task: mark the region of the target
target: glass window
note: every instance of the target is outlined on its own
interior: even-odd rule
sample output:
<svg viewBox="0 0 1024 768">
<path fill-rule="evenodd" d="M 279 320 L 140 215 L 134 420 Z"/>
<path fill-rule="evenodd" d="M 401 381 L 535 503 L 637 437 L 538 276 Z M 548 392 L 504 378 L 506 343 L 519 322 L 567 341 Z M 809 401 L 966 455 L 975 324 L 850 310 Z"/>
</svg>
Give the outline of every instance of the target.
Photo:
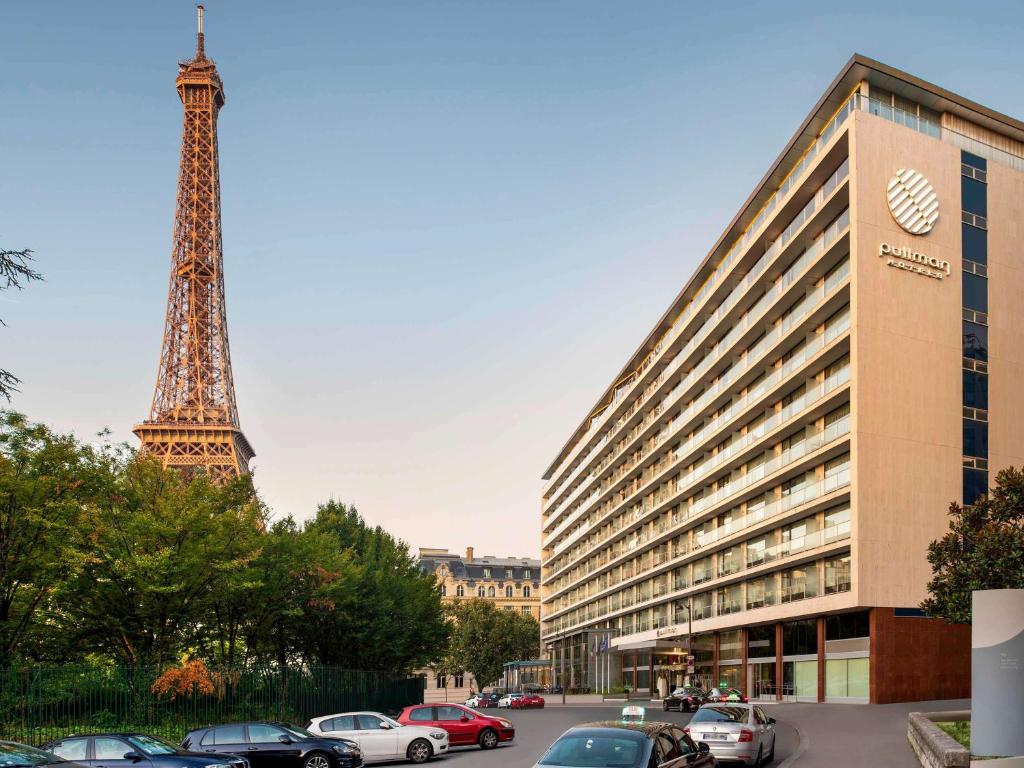
<svg viewBox="0 0 1024 768">
<path fill-rule="evenodd" d="M 479 586 L 481 587 L 478 587 L 478 596 L 481 597 L 485 597 L 486 594 L 485 589 L 483 586 Z"/>
<path fill-rule="evenodd" d="M 817 629 L 816 620 L 810 619 L 800 621 L 788 622 L 783 625 L 783 651 L 786 656 L 794 655 L 817 654 Z"/>
<path fill-rule="evenodd" d="M 539 765 L 600 768 L 614 765 L 618 768 L 639 768 L 644 752 L 644 740 L 631 735 L 615 736 L 579 734 L 575 735 L 570 732 L 557 740 L 539 761 Z"/>
<path fill-rule="evenodd" d="M 818 596 L 818 579 L 816 563 L 810 563 L 805 565 L 781 571 L 782 597 L 782 603 Z"/>
<path fill-rule="evenodd" d="M 674 726 L 672 729 L 672 734 L 679 746 L 681 755 L 695 754 L 698 751 L 696 745 L 688 735 L 680 727 Z"/>
<path fill-rule="evenodd" d="M 523 589 L 523 596 L 526 597 L 530 597 L 531 595 L 531 587 L 529 586 L 524 586 Z"/>
<path fill-rule="evenodd" d="M 126 753 L 130 751 L 134 751 L 127 742 L 117 738 L 105 737 L 96 737 L 94 740 L 94 760 L 123 760 Z"/>
<path fill-rule="evenodd" d="M 987 493 L 987 472 L 982 470 L 964 468 L 963 473 L 963 491 L 964 505 L 971 505 L 977 502 L 979 498 Z"/>
<path fill-rule="evenodd" d="M 464 589 L 463 585 L 458 585 L 456 589 L 456 596 L 459 597 L 463 597 L 464 595 Z"/>
<path fill-rule="evenodd" d="M 986 458 L 988 455 L 988 424 L 985 422 L 977 421 L 970 419 L 963 419 L 963 451 L 965 456 Z"/>
<path fill-rule="evenodd" d="M 987 216 L 987 195 L 986 184 L 980 181 L 961 175 L 962 205 L 963 210 L 981 216 Z"/>
<path fill-rule="evenodd" d="M 987 264 L 987 231 L 962 222 L 962 249 L 964 259 L 981 264 Z"/>
<path fill-rule="evenodd" d="M 283 730 L 274 726 L 265 724 L 252 724 L 248 725 L 249 742 L 255 744 L 269 744 L 279 742 L 281 736 L 286 734 Z"/>
<path fill-rule="evenodd" d="M 326 732 L 343 731 L 352 731 L 357 729 L 355 717 L 351 715 L 344 715 L 328 720 L 321 724 L 320 728 Z"/>
<path fill-rule="evenodd" d="M 851 560 L 849 555 L 842 557 L 827 559 L 824 565 L 824 594 L 833 594 L 851 590 L 851 570 L 850 566 Z"/>
<path fill-rule="evenodd" d="M 709 723 L 727 722 L 745 723 L 748 721 L 749 713 L 748 709 L 744 707 L 721 705 L 703 705 L 693 716 L 690 721 L 691 724 L 698 723 Z"/>
<path fill-rule="evenodd" d="M 988 330 L 986 326 L 967 321 L 963 321 L 963 356 L 975 360 L 984 361 L 988 361 L 988 340 L 987 336 Z"/>
<path fill-rule="evenodd" d="M 988 295 L 987 278 L 964 272 L 962 275 L 962 299 L 963 307 L 981 312 L 988 312 Z"/>
<path fill-rule="evenodd" d="M 521 611 L 522 614 L 527 616 L 531 615 L 532 612 L 530 606 L 522 606 Z"/>
<path fill-rule="evenodd" d="M 81 761 L 87 759 L 87 752 L 88 740 L 85 738 L 69 739 L 63 741 L 54 747 L 51 751 L 57 756 L 65 760 L 74 761 Z M 0 754 L 0 761 L 2 761 L 2 754 Z"/>
<path fill-rule="evenodd" d="M 409 720 L 417 722 L 428 722 L 434 720 L 433 713 L 433 707 L 422 707 L 412 710 L 409 715 Z"/>
<path fill-rule="evenodd" d="M 964 405 L 970 407 L 988 410 L 988 375 L 971 371 L 963 370 L 963 391 Z"/>
<path fill-rule="evenodd" d="M 870 620 L 868 611 L 857 611 L 857 612 L 834 615 L 826 617 L 826 640 L 841 640 L 855 638 L 865 638 L 870 636 Z"/>
<path fill-rule="evenodd" d="M 506 586 L 505 591 L 505 595 L 508 599 L 509 598 L 513 597 L 513 587 L 511 586 Z"/>
<path fill-rule="evenodd" d="M 381 718 L 371 714 L 360 714 L 358 717 L 359 730 L 380 730 L 382 725 L 386 722 Z"/>
<path fill-rule="evenodd" d="M 666 730 L 659 734 L 657 738 L 657 744 L 661 762 L 671 761 L 681 757 L 682 753 L 672 736 L 670 731 Z"/>
<path fill-rule="evenodd" d="M 768 625 L 752 626 L 748 628 L 747 640 L 748 648 L 748 657 L 753 658 L 775 657 L 776 653 L 775 646 L 775 627 L 772 623 Z"/>
<path fill-rule="evenodd" d="M 491 597 L 495 597 L 496 595 L 495 587 L 493 586 L 492 586 L 488 588 L 488 596 Z"/>
<path fill-rule="evenodd" d="M 981 170 L 987 170 L 987 160 L 984 158 L 976 155 L 965 150 L 962 150 L 961 155 L 961 162 L 968 165 Z"/>
<path fill-rule="evenodd" d="M 505 573 L 505 577 L 509 579 L 513 578 L 513 569 L 509 568 L 506 568 Z"/>
<path fill-rule="evenodd" d="M 523 576 L 524 579 L 528 579 L 532 578 L 532 574 L 531 569 L 526 568 L 528 569 L 524 569 Z"/>
<path fill-rule="evenodd" d="M 245 744 L 246 740 L 243 724 L 222 726 L 213 729 L 213 745 Z"/>
<path fill-rule="evenodd" d="M 174 754 L 178 751 L 176 747 L 160 739 L 154 737 L 143 735 L 129 737 L 128 740 L 133 746 L 143 753 L 150 756 Z"/>
<path fill-rule="evenodd" d="M 467 719 L 473 719 L 471 715 L 466 711 L 456 707 L 450 706 L 439 706 L 437 709 L 437 721 L 459 721 L 463 717 L 467 717 Z"/>
</svg>

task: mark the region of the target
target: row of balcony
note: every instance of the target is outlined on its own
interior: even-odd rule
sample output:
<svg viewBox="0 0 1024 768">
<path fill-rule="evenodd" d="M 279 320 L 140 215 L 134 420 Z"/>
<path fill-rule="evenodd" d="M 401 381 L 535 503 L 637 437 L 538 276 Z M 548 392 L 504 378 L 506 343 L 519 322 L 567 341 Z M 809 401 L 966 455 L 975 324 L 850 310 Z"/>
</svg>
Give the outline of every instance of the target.
<svg viewBox="0 0 1024 768">
<path fill-rule="evenodd" d="M 678 365 L 696 350 L 704 345 L 712 331 L 720 327 L 723 321 L 741 299 L 746 296 L 768 266 L 785 248 L 801 228 L 838 188 L 849 175 L 848 157 L 826 181 L 787 227 L 781 236 L 774 241 L 717 308 L 702 324 L 675 356 Z M 599 451 L 644 402 L 644 395 L 639 395 L 630 407 L 587 452 L 587 457 L 595 451 Z M 612 404 L 592 420 L 588 435 L 604 424 L 614 410 L 612 406 L 630 394 L 640 377 L 635 377 L 618 389 Z M 658 344 L 658 355 L 652 355 L 649 359 L 655 359 L 663 349 L 667 349 L 682 334 L 685 324 L 681 315 Z M 554 497 L 554 488 L 545 495 L 556 504 L 546 515 L 553 516 L 564 501 Z M 586 463 L 581 457 L 579 463 L 567 477 L 566 482 L 573 482 Z M 578 444 L 577 450 L 587 442 L 585 435 Z M 719 349 L 721 344 L 716 344 L 715 349 Z M 700 304 L 701 299 L 692 305 Z M 566 483 L 561 481 L 559 488 Z"/>
<path fill-rule="evenodd" d="M 735 379 L 755 366 L 765 364 L 764 358 L 773 347 L 821 303 L 839 289 L 849 278 L 849 262 L 847 258 L 839 268 L 834 270 L 822 284 L 807 293 L 802 301 L 790 310 L 782 321 L 760 339 L 750 350 L 673 421 L 677 429 L 702 412 L 714 399 L 734 386 Z M 707 436 L 720 429 L 732 418 L 781 381 L 795 366 L 783 366 L 767 376 L 749 393 L 703 429 L 702 435 Z M 589 496 L 580 500 L 578 511 L 569 514 L 545 539 L 543 546 L 548 547 L 575 522 L 580 520 L 596 497 L 611 490 L 613 484 L 638 465 L 650 453 L 642 451 L 629 468 L 621 470 L 616 478 L 604 482 L 603 486 L 591 484 Z M 810 257 L 804 266 L 814 261 L 834 242 L 846 232 L 849 224 L 849 212 L 847 208 L 826 231 L 811 249 L 818 251 Z M 662 412 L 682 399 L 706 371 L 703 366 L 692 371 L 673 390 L 663 405 Z M 808 349 L 813 345 L 825 346 L 848 328 L 848 315 L 845 328 L 837 330 L 838 322 L 826 328 L 825 333 L 805 345 L 805 355 L 813 353 Z M 572 534 L 555 545 L 553 556 L 559 554 L 575 539 Z M 669 434 L 659 434 L 657 440 L 659 445 L 668 439 Z M 576 538 L 583 534 L 576 532 Z M 671 427 L 667 425 L 662 432 Z"/>
<path fill-rule="evenodd" d="M 857 94 L 853 94 L 822 130 L 818 137 L 768 200 L 748 227 L 731 246 L 704 284 L 682 310 L 632 377 L 613 392 L 612 403 L 604 412 L 592 418 L 586 431 L 555 470 L 552 481 L 545 492 L 545 497 L 550 497 L 563 485 L 572 479 L 572 473 L 564 474 L 561 468 L 579 460 L 572 472 L 579 469 L 584 463 L 580 455 L 588 440 L 602 425 L 612 409 L 611 405 L 626 398 L 643 373 L 674 340 L 684 332 L 686 324 L 702 309 L 701 304 L 727 276 L 730 269 L 760 233 L 781 201 L 788 195 L 811 167 L 847 118 L 858 105 Z M 737 301 L 768 262 L 763 256 L 741 282 L 742 291 L 734 290 L 723 304 Z M 698 337 L 721 319 L 716 311 L 693 336 Z M 592 446 L 586 450 L 588 454 L 600 446 Z M 775 244 L 781 250 L 780 238 Z"/>
</svg>

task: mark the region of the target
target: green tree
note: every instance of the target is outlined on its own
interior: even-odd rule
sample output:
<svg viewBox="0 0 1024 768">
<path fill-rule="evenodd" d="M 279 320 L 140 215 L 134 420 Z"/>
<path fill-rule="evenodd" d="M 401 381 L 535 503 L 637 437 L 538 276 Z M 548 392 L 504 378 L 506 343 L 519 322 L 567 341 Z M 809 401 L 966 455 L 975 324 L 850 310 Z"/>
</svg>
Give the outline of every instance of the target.
<svg viewBox="0 0 1024 768">
<path fill-rule="evenodd" d="M 50 643 L 46 637 L 46 614 L 53 606 L 55 594 L 66 580 L 74 575 L 76 556 L 81 544 L 83 508 L 107 482 L 108 463 L 91 448 L 79 444 L 72 435 L 57 435 L 43 425 L 28 422 L 23 415 L 6 411 L 0 414 L 0 667 L 6 666 L 17 657 L 37 657 L 58 646 L 67 649 L 62 642 Z"/>
<path fill-rule="evenodd" d="M 971 594 L 972 590 L 1015 588 L 1024 588 L 1024 471 L 1009 467 L 999 472 L 991 492 L 973 505 L 965 508 L 954 502 L 949 507 L 950 525 L 949 532 L 928 546 L 928 560 L 932 568 L 932 578 L 928 585 L 930 595 L 921 606 L 928 614 L 955 623 L 969 623 L 971 619 Z"/>
<path fill-rule="evenodd" d="M 329 610 L 311 611 L 306 616 L 314 630 L 306 633 L 306 656 L 325 664 L 348 665 L 359 662 L 361 668 L 406 673 L 437 659 L 443 651 L 447 638 L 447 626 L 439 588 L 432 576 L 420 570 L 406 543 L 396 539 L 380 527 L 368 527 L 354 507 L 333 501 L 320 506 L 314 519 L 307 524 L 305 532 L 331 535 L 341 550 L 348 553 L 354 572 L 325 586 L 325 594 L 333 602 Z"/>
<path fill-rule="evenodd" d="M 472 673 L 479 687 L 485 686 L 500 680 L 505 662 L 533 658 L 538 654 L 540 639 L 540 625 L 533 617 L 499 609 L 489 600 L 475 598 L 454 604 L 451 608 L 451 637 L 445 659 L 445 666 L 452 670 L 465 670 Z"/>
<path fill-rule="evenodd" d="M 83 526 L 86 531 L 86 546 L 77 554 L 75 574 L 66 583 L 61 598 L 65 632 L 72 633 L 83 647 L 128 665 L 161 665 L 176 659 L 182 652 L 200 645 L 204 634 L 210 631 L 213 602 L 217 588 L 230 576 L 245 569 L 258 555 L 265 514 L 247 475 L 221 487 L 213 484 L 203 474 L 188 481 L 181 473 L 163 468 L 155 459 L 138 456 L 121 464 L 95 503 L 87 508 Z"/>
<path fill-rule="evenodd" d="M 0 249 L 0 290 L 14 288 L 20 290 L 29 282 L 42 279 L 42 275 L 30 267 L 30 263 L 33 259 L 31 250 L 26 249 L 18 251 Z M 10 402 L 11 395 L 17 390 L 18 378 L 6 370 L 0 367 L 0 396 Z M 4 325 L 1 318 L 0 325 Z"/>
</svg>

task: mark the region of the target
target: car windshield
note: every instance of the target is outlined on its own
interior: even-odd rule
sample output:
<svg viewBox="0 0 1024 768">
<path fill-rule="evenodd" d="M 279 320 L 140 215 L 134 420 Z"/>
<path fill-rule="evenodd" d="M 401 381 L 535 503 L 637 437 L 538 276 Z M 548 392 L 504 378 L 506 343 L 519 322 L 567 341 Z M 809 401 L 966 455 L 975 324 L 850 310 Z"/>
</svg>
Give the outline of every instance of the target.
<svg viewBox="0 0 1024 768">
<path fill-rule="evenodd" d="M 541 759 L 538 764 L 576 768 L 638 768 L 643 755 L 643 742 L 635 738 L 614 736 L 580 734 L 576 735 L 569 733 L 560 738 Z"/>
<path fill-rule="evenodd" d="M 691 720 L 690 723 L 711 722 L 747 722 L 749 709 L 741 707 L 719 706 L 707 706 L 705 705 L 698 710 Z"/>
<path fill-rule="evenodd" d="M 147 756 L 173 754 L 177 752 L 177 748 L 170 744 L 157 738 L 151 737 L 146 735 L 128 736 L 128 741 Z"/>
<path fill-rule="evenodd" d="M 288 724 L 277 724 L 283 729 L 293 735 L 303 739 L 308 738 L 313 739 L 318 738 L 316 735 L 305 729 L 300 727 Z"/>
<path fill-rule="evenodd" d="M 64 762 L 63 760 L 43 751 L 25 745 L 10 743 L 0 743 L 0 767 L 7 768 L 12 768 L 16 766 L 36 766 Z"/>
</svg>

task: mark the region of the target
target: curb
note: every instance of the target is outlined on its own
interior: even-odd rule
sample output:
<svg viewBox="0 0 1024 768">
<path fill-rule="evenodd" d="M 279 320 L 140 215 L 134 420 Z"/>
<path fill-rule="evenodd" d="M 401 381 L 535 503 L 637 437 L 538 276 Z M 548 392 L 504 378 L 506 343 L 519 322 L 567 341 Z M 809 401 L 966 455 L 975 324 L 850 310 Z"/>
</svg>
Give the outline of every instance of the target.
<svg viewBox="0 0 1024 768">
<path fill-rule="evenodd" d="M 777 764 L 775 768 L 789 768 L 808 750 L 810 743 L 809 737 L 794 725 L 790 724 L 797 733 L 799 737 L 799 742 L 796 750 L 783 761 Z"/>
</svg>

